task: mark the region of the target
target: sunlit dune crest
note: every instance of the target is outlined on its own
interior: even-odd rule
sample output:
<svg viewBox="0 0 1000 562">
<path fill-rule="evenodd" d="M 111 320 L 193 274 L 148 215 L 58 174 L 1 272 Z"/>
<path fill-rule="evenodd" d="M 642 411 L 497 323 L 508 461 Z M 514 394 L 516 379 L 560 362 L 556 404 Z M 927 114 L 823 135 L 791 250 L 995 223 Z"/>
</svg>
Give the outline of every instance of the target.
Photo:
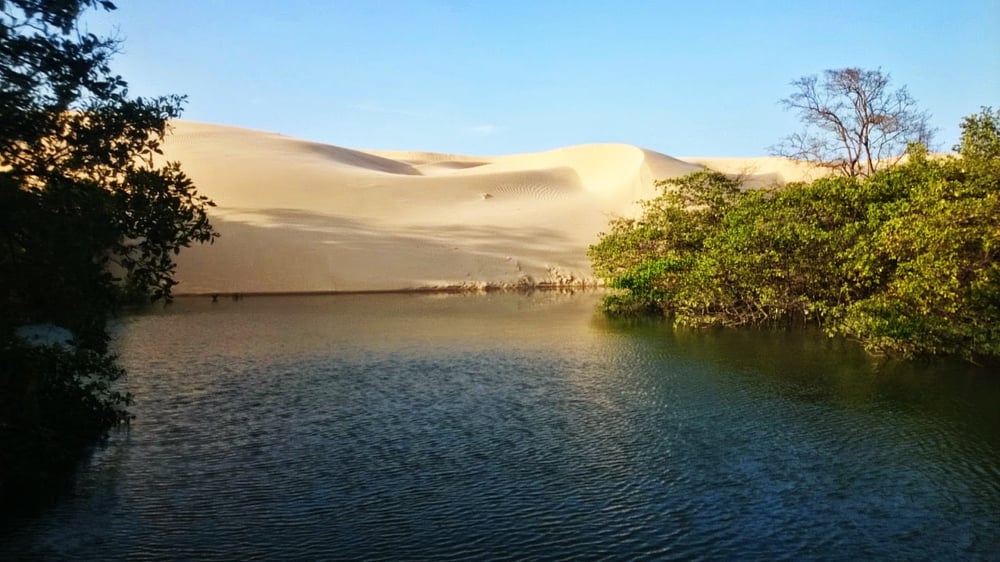
<svg viewBox="0 0 1000 562">
<path fill-rule="evenodd" d="M 614 216 L 633 215 L 639 210 L 636 201 L 656 195 L 655 180 L 684 175 L 709 165 L 727 173 L 751 173 L 758 182 L 802 180 L 809 170 L 779 159 L 679 159 L 621 143 L 575 146 L 543 152 L 502 156 L 469 156 L 421 152 L 354 150 L 264 132 L 177 120 L 164 148 L 167 159 L 180 161 L 199 189 L 217 203 L 210 216 L 221 236 L 214 245 L 190 247 L 179 255 L 176 293 L 242 293 L 372 291 L 423 289 L 474 289 L 597 284 L 585 253 Z"/>
</svg>

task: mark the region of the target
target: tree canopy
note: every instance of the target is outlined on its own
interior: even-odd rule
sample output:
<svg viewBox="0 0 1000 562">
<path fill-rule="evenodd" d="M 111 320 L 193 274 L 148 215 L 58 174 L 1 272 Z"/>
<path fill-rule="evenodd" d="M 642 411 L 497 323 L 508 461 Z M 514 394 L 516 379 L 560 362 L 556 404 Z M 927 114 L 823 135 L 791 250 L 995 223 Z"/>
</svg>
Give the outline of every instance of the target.
<svg viewBox="0 0 1000 562">
<path fill-rule="evenodd" d="M 615 291 L 605 299 L 605 309 L 615 314 L 649 310 L 670 314 L 677 323 L 696 326 L 804 322 L 820 324 L 828 333 L 858 339 L 872 352 L 904 355 L 953 354 L 971 359 L 1000 356 L 1000 152 L 997 148 L 999 114 L 988 109 L 965 119 L 958 157 L 930 158 L 920 145 L 912 145 L 906 163 L 862 177 L 837 176 L 771 190 L 739 191 L 739 182 L 710 170 L 659 183 L 664 194 L 646 203 L 638 219 L 616 219 L 589 252 L 595 272 Z"/>
<path fill-rule="evenodd" d="M 933 132 L 929 125 L 929 114 L 918 109 L 917 104 L 905 87 L 890 89 L 891 77 L 880 70 L 866 70 L 855 67 L 824 71 L 822 82 L 817 76 L 807 76 L 791 82 L 796 91 L 780 101 L 786 109 L 796 111 L 805 126 L 804 130 L 786 137 L 771 150 L 774 154 L 812 163 L 849 177 L 866 176 L 897 163 L 911 143 L 929 146 Z"/>
<path fill-rule="evenodd" d="M 983 107 L 979 113 L 968 116 L 963 119 L 960 125 L 962 132 L 960 144 L 952 148 L 957 152 L 968 162 L 984 162 L 988 163 L 994 159 L 1000 158 L 1000 107 L 995 111 L 991 108 Z"/>
<path fill-rule="evenodd" d="M 116 39 L 98 37 L 78 28 L 79 17 L 88 9 L 114 10 L 113 3 L 102 0 L 0 0 L 0 307 L 0 447 L 6 452 L 0 466 L 0 488 L 13 470 L 8 450 L 62 457 L 69 443 L 81 442 L 128 418 L 127 397 L 114 384 L 122 372 L 107 353 L 105 322 L 118 305 L 137 297 L 170 298 L 176 253 L 195 242 L 211 242 L 216 235 L 208 220 L 207 209 L 213 203 L 198 193 L 177 162 L 162 162 L 160 148 L 171 118 L 179 116 L 183 97 L 131 98 L 126 81 L 111 71 L 110 62 L 118 47 Z M 47 322 L 70 329 L 75 337 L 71 347 L 31 347 L 15 334 L 19 325 Z"/>
<path fill-rule="evenodd" d="M 172 256 L 189 243 L 211 241 L 214 236 L 205 211 L 210 202 L 198 194 L 177 163 L 156 163 L 169 119 L 179 116 L 183 97 L 171 96 L 148 99 L 129 97 L 126 81 L 110 72 L 110 61 L 119 43 L 75 30 L 75 22 L 86 7 L 115 8 L 111 3 L 88 0 L 50 2 L 7 0 L 0 4 L 0 161 L 0 194 L 4 223 L 0 260 L 4 276 L 0 281 L 8 321 L 54 321 L 84 332 L 85 323 L 98 319 L 122 292 L 169 297 L 174 267 Z M 94 319 L 67 312 L 94 307 Z"/>
</svg>

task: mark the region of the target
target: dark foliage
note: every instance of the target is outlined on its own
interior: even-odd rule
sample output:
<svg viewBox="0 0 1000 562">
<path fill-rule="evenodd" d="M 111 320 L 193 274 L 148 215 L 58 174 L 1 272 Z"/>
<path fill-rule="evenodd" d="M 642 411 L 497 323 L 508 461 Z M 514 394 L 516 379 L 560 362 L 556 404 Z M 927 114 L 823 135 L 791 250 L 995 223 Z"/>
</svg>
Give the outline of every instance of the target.
<svg viewBox="0 0 1000 562">
<path fill-rule="evenodd" d="M 179 115 L 183 98 L 173 96 L 148 99 L 129 97 L 126 81 L 111 72 L 110 61 L 118 46 L 116 39 L 98 37 L 77 29 L 77 20 L 86 9 L 115 9 L 111 2 L 95 0 L 0 0 L 0 307 L 0 451 L 0 488 L 11 480 L 28 457 L 72 458 L 71 451 L 128 418 L 128 397 L 114 389 L 122 372 L 107 353 L 106 321 L 121 303 L 133 298 L 170 298 L 175 254 L 193 242 L 210 242 L 216 237 L 205 212 L 212 203 L 198 194 L 177 163 L 162 162 L 160 147 L 170 119 Z M 76 338 L 70 347 L 31 347 L 15 336 L 19 325 L 49 323 L 70 329 Z"/>
</svg>

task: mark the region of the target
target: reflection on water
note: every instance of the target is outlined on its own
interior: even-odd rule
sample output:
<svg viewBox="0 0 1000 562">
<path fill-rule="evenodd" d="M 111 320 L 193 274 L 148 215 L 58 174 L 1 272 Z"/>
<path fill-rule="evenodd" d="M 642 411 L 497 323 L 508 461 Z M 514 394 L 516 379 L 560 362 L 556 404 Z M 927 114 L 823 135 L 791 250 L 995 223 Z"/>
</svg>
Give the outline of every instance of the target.
<svg viewBox="0 0 1000 562">
<path fill-rule="evenodd" d="M 988 559 L 1000 549 L 1000 377 L 960 363 L 900 364 L 869 358 L 854 346 L 810 333 L 740 331 L 680 332 L 659 321 L 610 321 L 595 312 L 598 295 L 521 295 L 405 295 L 259 298 L 213 304 L 207 299 L 180 299 L 173 306 L 125 318 L 117 332 L 138 419 L 82 466 L 72 492 L 39 516 L 28 517 L 0 536 L 0 558 L 119 558 L 563 559 L 574 556 L 637 559 Z"/>
</svg>

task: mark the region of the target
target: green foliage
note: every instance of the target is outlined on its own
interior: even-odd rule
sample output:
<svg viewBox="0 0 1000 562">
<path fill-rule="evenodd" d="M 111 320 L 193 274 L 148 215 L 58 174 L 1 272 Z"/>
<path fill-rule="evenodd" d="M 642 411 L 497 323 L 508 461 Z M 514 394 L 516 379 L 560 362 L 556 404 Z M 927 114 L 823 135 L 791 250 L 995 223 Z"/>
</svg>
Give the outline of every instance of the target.
<svg viewBox="0 0 1000 562">
<path fill-rule="evenodd" d="M 896 201 L 888 215 L 878 222 L 866 247 L 891 269 L 891 274 L 873 291 L 848 306 L 838 332 L 864 338 L 870 349 L 884 352 L 901 351 L 905 354 L 960 354 L 966 356 L 1000 356 L 1000 217 L 1000 186 L 995 179 L 1000 168 L 1000 157 L 971 169 L 964 158 L 931 162 L 919 155 L 879 180 L 908 184 L 907 196 Z"/>
<path fill-rule="evenodd" d="M 872 352 L 904 355 L 955 354 L 968 358 L 1000 356 L 1000 154 L 991 150 L 998 138 L 995 115 L 986 110 L 966 120 L 960 156 L 930 159 L 921 145 L 912 145 L 907 162 L 864 178 L 836 177 L 765 191 L 738 192 L 733 179 L 708 171 L 661 183 L 665 193 L 644 205 L 639 219 L 618 219 L 589 251 L 595 270 L 614 291 L 605 302 L 608 312 L 628 313 L 637 310 L 655 310 L 671 314 L 677 323 L 697 326 L 803 322 L 819 323 L 830 333 L 860 340 Z"/>
<path fill-rule="evenodd" d="M 115 39 L 100 38 L 77 28 L 79 15 L 88 8 L 114 9 L 113 3 L 102 0 L 0 0 L 0 307 L 0 382 L 4 403 L 0 415 L 0 449 L 19 446 L 17 435 L 27 442 L 46 434 L 53 446 L 79 444 L 78 433 L 92 437 L 126 419 L 127 397 L 111 390 L 121 373 L 107 353 L 106 319 L 123 301 L 136 297 L 170 298 L 175 254 L 195 242 L 211 242 L 216 235 L 205 214 L 212 202 L 200 195 L 176 163 L 161 163 L 161 146 L 169 119 L 179 116 L 183 98 L 174 96 L 147 99 L 129 97 L 125 80 L 110 71 L 110 60 L 119 45 Z M 31 350 L 14 336 L 17 326 L 45 322 L 69 328 L 75 336 L 73 351 L 52 349 Z"/>
<path fill-rule="evenodd" d="M 960 125 L 962 132 L 960 144 L 952 148 L 966 160 L 977 161 L 989 161 L 1000 157 L 1000 109 L 995 111 L 987 107 L 983 107 L 979 113 L 965 117 Z"/>
<path fill-rule="evenodd" d="M 611 312 L 625 313 L 638 310 L 655 310 L 674 296 L 687 290 L 692 268 L 696 265 L 693 255 L 704 246 L 705 238 L 719 224 L 727 209 L 742 196 L 737 181 L 715 171 L 702 171 L 680 178 L 659 181 L 656 185 L 664 191 L 659 197 L 642 203 L 644 212 L 639 220 L 619 218 L 612 221 L 610 233 L 601 235 L 601 240 L 587 251 L 595 272 L 608 281 L 608 286 L 625 290 L 605 301 L 605 309 Z"/>
</svg>

